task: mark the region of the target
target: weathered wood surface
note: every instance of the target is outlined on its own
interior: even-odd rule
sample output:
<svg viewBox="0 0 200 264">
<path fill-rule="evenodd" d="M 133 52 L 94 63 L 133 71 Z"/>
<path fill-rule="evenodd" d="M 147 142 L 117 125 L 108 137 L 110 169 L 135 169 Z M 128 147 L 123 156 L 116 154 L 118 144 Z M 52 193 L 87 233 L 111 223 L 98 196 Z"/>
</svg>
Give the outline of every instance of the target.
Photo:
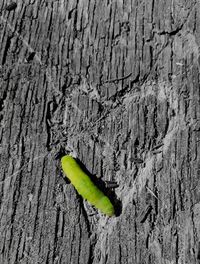
<svg viewBox="0 0 200 264">
<path fill-rule="evenodd" d="M 199 263 L 200 259 L 200 96 L 199 80 L 200 58 L 200 1 L 169 0 L 131 1 L 64 0 L 54 1 L 35 0 L 17 1 L 17 8 L 10 11 L 6 10 L 7 0 L 1 0 L 0 5 L 1 14 L 0 24 L 0 152 L 0 264 L 21 263 L 83 263 L 122 264 L 131 263 Z M 100 214 L 92 215 L 93 209 L 78 196 L 73 187 L 65 182 L 55 155 L 61 146 L 77 156 L 90 172 L 105 181 L 115 181 L 120 185 L 115 190 L 116 196 L 122 203 L 121 215 L 108 219 Z"/>
</svg>

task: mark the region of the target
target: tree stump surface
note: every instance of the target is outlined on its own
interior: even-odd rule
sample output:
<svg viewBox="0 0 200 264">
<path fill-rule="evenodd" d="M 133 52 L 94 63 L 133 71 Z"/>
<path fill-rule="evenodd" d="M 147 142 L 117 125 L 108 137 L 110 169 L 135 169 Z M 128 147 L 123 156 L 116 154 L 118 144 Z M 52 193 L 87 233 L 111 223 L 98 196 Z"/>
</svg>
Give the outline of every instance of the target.
<svg viewBox="0 0 200 264">
<path fill-rule="evenodd" d="M 171 264 L 200 263 L 200 77 L 200 1 L 168 0 L 132 1 L 62 0 L 57 1 L 34 0 L 16 1 L 17 5 L 6 9 L 9 1 L 1 0 L 0 5 L 0 195 L 0 264 L 34 264 L 38 263 L 83 264 L 134 264 Z M 72 185 L 66 182 L 60 167 L 60 160 L 55 158 L 61 149 L 75 155 L 84 164 L 88 171 L 103 182 L 107 181 L 116 182 L 119 186 L 112 191 L 120 204 L 114 203 L 119 216 L 109 218 L 99 213 L 79 196 Z"/>
</svg>

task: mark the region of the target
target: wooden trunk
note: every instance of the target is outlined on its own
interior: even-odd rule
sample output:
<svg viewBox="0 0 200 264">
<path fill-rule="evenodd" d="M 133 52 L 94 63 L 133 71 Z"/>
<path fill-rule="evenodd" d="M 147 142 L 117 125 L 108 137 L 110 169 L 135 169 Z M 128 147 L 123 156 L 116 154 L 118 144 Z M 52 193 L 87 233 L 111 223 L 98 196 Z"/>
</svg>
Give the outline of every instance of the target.
<svg viewBox="0 0 200 264">
<path fill-rule="evenodd" d="M 17 0 L 17 6 L 6 8 L 9 1 L 1 0 L 0 5 L 0 205 L 0 264 L 58 264 L 171 264 L 200 263 L 200 73 L 200 2 L 179 0 L 152 0 L 146 1 L 132 0 L 57 0 Z M 117 182 L 118 188 L 113 189 L 115 206 L 119 215 L 109 218 L 100 214 L 79 196 L 71 184 L 67 184 L 61 172 L 60 160 L 55 157 L 61 149 L 76 156 L 85 166 L 87 170 L 103 183 L 107 181 Z"/>
</svg>

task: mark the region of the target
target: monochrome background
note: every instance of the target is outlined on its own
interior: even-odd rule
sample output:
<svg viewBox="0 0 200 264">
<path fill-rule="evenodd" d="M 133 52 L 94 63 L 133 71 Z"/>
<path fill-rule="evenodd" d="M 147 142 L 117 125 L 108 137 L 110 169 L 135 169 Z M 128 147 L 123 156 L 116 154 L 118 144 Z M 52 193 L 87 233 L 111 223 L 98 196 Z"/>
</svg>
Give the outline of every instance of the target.
<svg viewBox="0 0 200 264">
<path fill-rule="evenodd" d="M 11 2 L 0 0 L 0 186 L 0 264 L 36 263 L 89 264 L 131 264 L 135 263 L 144 264 L 200 263 L 200 88 L 199 84 L 200 54 L 200 2 L 180 0 L 81 0 L 20 0 L 8 7 Z M 117 216 L 109 218 L 99 213 L 79 196 L 72 185 L 67 183 L 61 170 L 59 156 L 62 151 L 76 156 L 93 176 L 104 182 L 115 182 L 118 188 L 107 188 L 113 195 L 113 202 L 118 212 Z"/>
</svg>

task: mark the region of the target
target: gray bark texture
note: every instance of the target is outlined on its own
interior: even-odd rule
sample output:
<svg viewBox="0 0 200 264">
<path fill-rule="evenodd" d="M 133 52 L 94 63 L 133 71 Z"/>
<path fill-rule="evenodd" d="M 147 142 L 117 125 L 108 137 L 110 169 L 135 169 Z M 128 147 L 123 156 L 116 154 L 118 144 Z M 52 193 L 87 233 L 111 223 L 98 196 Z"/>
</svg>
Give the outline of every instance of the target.
<svg viewBox="0 0 200 264">
<path fill-rule="evenodd" d="M 200 62 L 200 1 L 172 0 L 98 0 L 17 0 L 17 5 L 6 7 L 11 2 L 0 0 L 0 186 L 0 264 L 34 264 L 38 263 L 55 264 L 171 264 L 200 263 Z M 61 170 L 58 155 L 61 149 L 76 156 L 93 176 L 103 183 L 107 181 L 115 182 L 119 185 L 114 189 L 107 187 L 113 196 L 113 202 L 118 213 L 116 217 L 107 217 L 98 212 L 79 196 L 72 185 L 67 183 Z"/>
</svg>

